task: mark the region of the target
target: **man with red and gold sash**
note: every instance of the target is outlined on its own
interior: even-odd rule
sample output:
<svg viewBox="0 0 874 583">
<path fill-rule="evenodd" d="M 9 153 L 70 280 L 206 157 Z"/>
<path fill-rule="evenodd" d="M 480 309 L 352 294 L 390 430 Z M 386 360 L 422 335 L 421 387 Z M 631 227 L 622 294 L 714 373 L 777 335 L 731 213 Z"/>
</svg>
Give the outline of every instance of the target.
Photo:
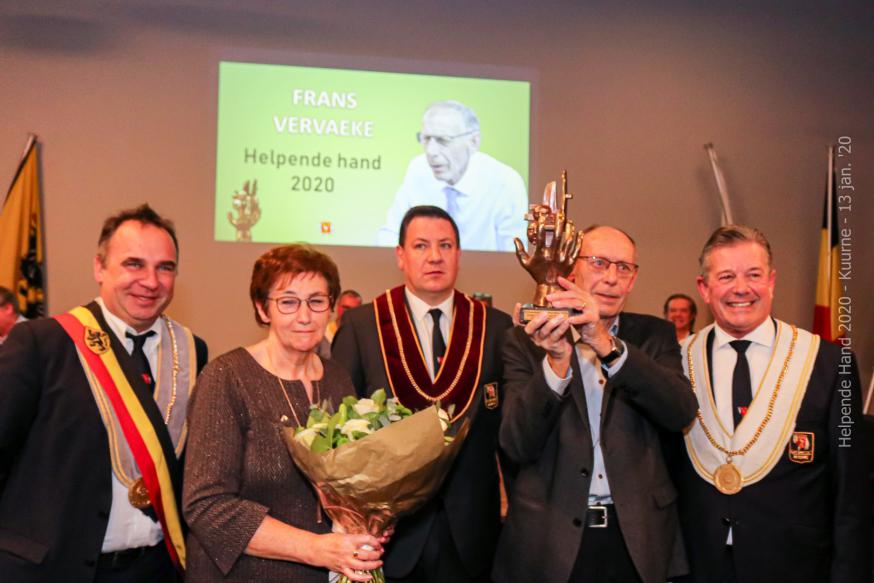
<svg viewBox="0 0 874 583">
<path fill-rule="evenodd" d="M 454 405 L 454 420 L 469 418 L 473 425 L 454 467 L 437 497 L 416 513 L 400 521 L 384 556 L 384 569 L 389 581 L 418 582 L 487 582 L 500 526 L 499 489 L 496 447 L 501 401 L 501 337 L 512 324 L 509 315 L 488 307 L 454 289 L 459 267 L 460 251 L 457 227 L 449 215 L 438 207 L 423 206 L 410 208 L 402 221 L 396 254 L 398 266 L 404 275 L 404 285 L 386 291 L 373 302 L 346 313 L 332 347 L 333 358 L 346 366 L 360 395 L 369 395 L 378 388 L 384 388 L 411 409 L 422 409 L 440 400 L 444 407 Z"/>
<path fill-rule="evenodd" d="M 686 340 L 682 347 L 684 368 L 699 402 L 698 416 L 685 433 L 685 454 L 679 477 L 680 513 L 691 569 L 688 581 L 699 583 L 786 581 L 797 583 L 859 583 L 870 580 L 870 504 L 861 424 L 861 386 L 852 352 L 770 316 L 776 278 L 770 245 L 760 230 L 732 224 L 713 232 L 700 257 L 701 275 L 696 279 L 699 291 L 716 321 Z"/>
<path fill-rule="evenodd" d="M 184 566 L 185 554 L 183 524 L 177 503 L 181 481 L 181 465 L 178 461 L 185 444 L 187 400 L 197 372 L 206 362 L 206 344 L 163 313 L 173 296 L 178 260 L 178 245 L 172 224 L 145 205 L 106 219 L 100 236 L 93 271 L 100 290 L 97 300 L 50 319 L 28 321 L 15 327 L 0 351 L 0 576 L 5 583 L 61 581 L 76 583 L 174 582 Z"/>
</svg>

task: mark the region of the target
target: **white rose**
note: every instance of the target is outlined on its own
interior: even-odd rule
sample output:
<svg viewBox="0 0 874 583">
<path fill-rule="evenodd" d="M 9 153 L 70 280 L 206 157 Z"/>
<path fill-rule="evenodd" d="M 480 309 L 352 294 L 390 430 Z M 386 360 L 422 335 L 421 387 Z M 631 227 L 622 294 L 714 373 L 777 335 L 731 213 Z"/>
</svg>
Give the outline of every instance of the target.
<svg viewBox="0 0 874 583">
<path fill-rule="evenodd" d="M 296 434 L 294 438 L 309 449 L 312 445 L 312 443 L 320 430 L 327 427 L 327 423 L 317 423 L 312 426 Z"/>
<path fill-rule="evenodd" d="M 378 412 L 378 408 L 372 399 L 366 398 L 362 398 L 354 405 L 354 409 L 358 415 L 364 416 L 365 414 Z"/>
<path fill-rule="evenodd" d="M 340 432 L 351 440 L 353 439 L 353 432 L 359 432 L 369 434 L 374 431 L 369 426 L 369 422 L 365 419 L 350 419 L 345 422 L 340 429 Z"/>
<path fill-rule="evenodd" d="M 440 421 L 442 429 L 444 432 L 449 428 L 450 420 L 448 413 L 443 409 L 438 409 L 438 418 Z"/>
</svg>

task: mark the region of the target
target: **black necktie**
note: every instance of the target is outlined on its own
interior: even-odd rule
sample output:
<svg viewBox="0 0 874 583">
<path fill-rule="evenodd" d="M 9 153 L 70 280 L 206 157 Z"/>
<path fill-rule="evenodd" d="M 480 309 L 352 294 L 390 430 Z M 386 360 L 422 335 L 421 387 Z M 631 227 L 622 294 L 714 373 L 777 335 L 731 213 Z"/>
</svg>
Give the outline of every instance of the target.
<svg viewBox="0 0 874 583">
<path fill-rule="evenodd" d="M 432 341 L 432 347 L 434 374 L 435 378 L 441 366 L 443 357 L 445 353 L 446 347 L 444 339 L 440 329 L 440 318 L 442 314 L 441 310 L 435 308 L 428 311 L 433 320 Z"/>
<path fill-rule="evenodd" d="M 155 331 L 150 331 L 140 335 L 136 335 L 126 331 L 126 337 L 133 341 L 134 347 L 131 355 L 137 367 L 137 372 L 141 374 L 144 381 L 152 391 L 155 385 L 148 359 L 144 351 L 144 345 L 147 339 L 156 334 Z"/>
<path fill-rule="evenodd" d="M 751 342 L 746 340 L 736 340 L 729 343 L 733 349 L 737 352 L 737 359 L 732 378 L 732 393 L 734 426 L 737 427 L 740 423 L 750 404 L 752 399 L 752 390 L 750 370 L 748 361 L 745 353 Z"/>
</svg>

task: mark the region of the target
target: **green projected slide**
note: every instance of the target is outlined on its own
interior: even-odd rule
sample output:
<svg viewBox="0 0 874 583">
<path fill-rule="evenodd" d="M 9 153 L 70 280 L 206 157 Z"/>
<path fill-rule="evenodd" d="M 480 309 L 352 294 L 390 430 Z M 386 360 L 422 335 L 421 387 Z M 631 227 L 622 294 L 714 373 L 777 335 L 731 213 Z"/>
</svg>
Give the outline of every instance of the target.
<svg viewBox="0 0 874 583">
<path fill-rule="evenodd" d="M 519 192 L 524 193 L 523 215 L 528 202 L 530 82 L 233 62 L 219 63 L 215 238 L 221 241 L 306 242 L 318 245 L 396 245 L 396 215 L 405 211 L 404 205 L 435 204 L 449 211 L 462 229 L 462 248 L 510 251 L 507 232 L 524 232 L 524 220 L 519 211 Z M 429 122 L 423 127 L 423 117 L 431 104 L 451 100 L 452 105 L 429 110 Z M 475 117 L 464 117 L 468 108 Z"/>
</svg>

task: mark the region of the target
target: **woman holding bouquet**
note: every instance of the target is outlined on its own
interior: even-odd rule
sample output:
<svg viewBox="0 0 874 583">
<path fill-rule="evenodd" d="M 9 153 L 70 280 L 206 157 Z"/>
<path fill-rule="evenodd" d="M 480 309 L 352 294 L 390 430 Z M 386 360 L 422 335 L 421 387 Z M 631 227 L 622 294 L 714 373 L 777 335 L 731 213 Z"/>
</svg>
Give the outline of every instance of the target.
<svg viewBox="0 0 874 583">
<path fill-rule="evenodd" d="M 281 435 L 280 426 L 306 423 L 310 405 L 326 399 L 338 406 L 343 396 L 355 393 L 349 377 L 342 367 L 315 354 L 340 291 L 337 267 L 329 257 L 301 244 L 272 249 L 256 260 L 249 289 L 257 323 L 267 328 L 267 337 L 254 345 L 233 350 L 209 364 L 198 379 L 189 413 L 190 431 L 186 463 L 183 501 L 185 518 L 190 526 L 186 580 L 192 583 L 219 581 L 326 583 L 329 570 L 341 572 L 354 581 L 368 581 L 370 576 L 356 572 L 380 568 L 383 549 L 380 540 L 370 535 L 331 534 L 331 527 L 321 512 L 313 489 L 291 460 Z"/>
</svg>

